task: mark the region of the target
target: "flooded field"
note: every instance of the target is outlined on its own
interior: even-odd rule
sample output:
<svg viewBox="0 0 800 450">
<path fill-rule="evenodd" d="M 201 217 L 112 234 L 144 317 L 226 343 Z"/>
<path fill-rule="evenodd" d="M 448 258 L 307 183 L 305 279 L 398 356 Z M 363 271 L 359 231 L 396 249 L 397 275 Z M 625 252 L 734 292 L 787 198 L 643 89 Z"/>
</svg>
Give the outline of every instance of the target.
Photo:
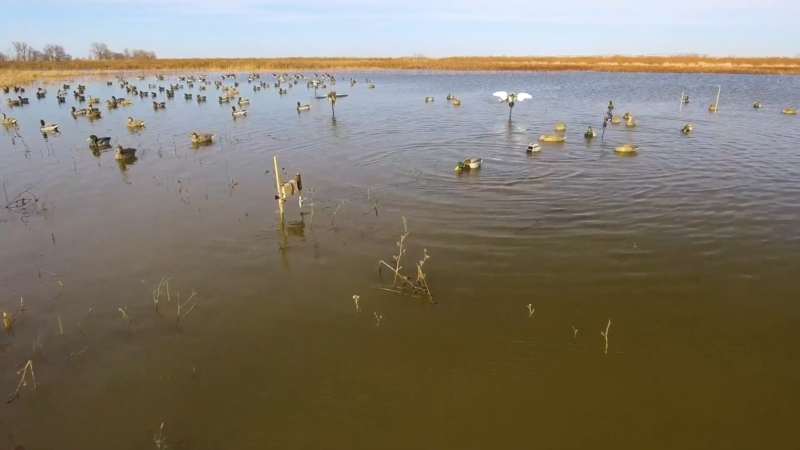
<svg viewBox="0 0 800 450">
<path fill-rule="evenodd" d="M 23 443 L 27 449 L 156 449 L 159 444 L 182 449 L 622 449 L 797 448 L 800 438 L 795 422 L 800 410 L 800 158 L 800 119 L 780 112 L 800 105 L 800 78 L 776 76 L 566 73 L 342 73 L 338 73 L 336 113 L 301 80 L 283 96 L 273 86 L 257 92 L 239 74 L 241 97 L 250 99 L 248 116 L 234 119 L 213 85 L 176 90 L 163 109 L 153 110 L 151 98 L 133 97 L 107 78 L 67 81 L 101 100 L 102 119 L 72 118 L 70 107 L 86 108 L 68 95 L 65 104 L 56 103 L 54 84 L 40 101 L 29 88 L 30 105 L 9 108 L 2 94 L 0 111 L 18 120 L 18 127 L 0 129 L 0 167 L 4 188 L 0 213 L 0 309 L 14 317 L 13 334 L 0 335 L 0 394 L 13 395 L 29 360 L 35 373 L 0 414 L 0 449 Z M 390 270 L 378 271 L 378 260 L 391 261 L 403 228 L 402 216 L 409 222 L 401 271 L 413 276 L 426 248 L 425 274 L 436 304 L 376 288 L 393 282 Z M 290 198 L 282 225 L 275 196 L 274 155 L 289 178 L 302 172 L 304 205 Z M 136 162 L 118 164 L 112 151 L 93 153 L 86 144 L 92 134 L 138 149 Z M 559 124 L 566 123 L 566 144 L 543 144 L 540 154 L 526 155 L 526 147 Z M 614 114 L 634 113 L 638 126 L 610 125 L 600 139 L 607 101 L 615 102 Z M 517 103 L 508 122 L 508 105 L 491 96 L 498 90 L 531 93 L 533 99 Z M 193 146 L 188 136 L 193 131 L 218 134 L 211 146 Z M 136 86 L 182 84 L 175 76 L 130 82 Z M 459 160 L 483 157 L 481 169 L 455 172 Z M 616 154 L 614 148 L 626 142 L 641 147 L 634 158 Z M 130 98 L 134 104 L 109 110 L 104 102 L 112 96 Z M 42 137 L 38 121 L 59 124 L 60 133 Z M 130 132 L 125 123 L 127 117 L 146 121 L 146 128 Z M 208 103 L 184 99 L 184 93 L 207 95 Z M 599 135 L 588 142 L 582 135 L 591 124 Z M 708 113 L 720 86 L 719 113 Z M 463 102 L 458 107 L 445 99 L 450 92 Z M 312 107 L 298 114 L 297 101 Z M 678 103 L 685 90 L 692 103 Z M 275 83 L 271 73 L 257 81 Z"/>
</svg>

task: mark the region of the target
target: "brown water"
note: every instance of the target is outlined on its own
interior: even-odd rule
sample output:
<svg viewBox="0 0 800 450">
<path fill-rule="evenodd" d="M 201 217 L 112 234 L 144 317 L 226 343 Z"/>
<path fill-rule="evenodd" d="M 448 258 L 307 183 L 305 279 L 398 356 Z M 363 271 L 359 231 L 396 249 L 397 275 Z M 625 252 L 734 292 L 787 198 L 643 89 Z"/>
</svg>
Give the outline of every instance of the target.
<svg viewBox="0 0 800 450">
<path fill-rule="evenodd" d="M 620 449 L 797 448 L 800 381 L 800 160 L 797 117 L 780 115 L 780 109 L 800 105 L 798 77 L 562 73 L 468 74 L 342 73 L 335 122 L 326 100 L 315 100 L 303 81 L 282 98 L 273 88 L 254 93 L 245 83 L 242 96 L 252 99 L 249 116 L 235 121 L 210 86 L 207 105 L 183 100 L 183 90 L 160 112 L 139 98 L 94 122 L 69 116 L 73 100 L 57 106 L 53 85 L 47 98 L 10 111 L 2 97 L 2 111 L 19 119 L 19 137 L 5 129 L 0 142 L 0 167 L 10 199 L 28 188 L 39 200 L 27 217 L 4 209 L 0 213 L 0 310 L 17 311 L 22 296 L 27 310 L 17 314 L 14 336 L 0 336 L 0 392 L 11 395 L 19 382 L 21 363 L 32 359 L 38 390 L 29 383 L 0 414 L 0 432 L 33 449 L 156 449 L 153 437 L 163 421 L 167 444 L 184 449 L 413 449 Z M 378 259 L 390 259 L 402 229 L 401 215 L 409 219 L 406 270 L 428 249 L 427 275 L 438 305 L 371 288 L 392 279 L 377 272 Z M 302 171 L 306 196 L 314 188 L 315 208 L 288 203 L 283 234 L 274 197 L 272 157 L 277 155 L 288 176 Z M 586 142 L 581 135 L 589 124 L 600 128 L 608 99 L 637 116 L 638 127 L 609 126 L 603 139 Z M 92 133 L 140 150 L 135 165 L 119 166 L 110 152 L 94 157 L 84 141 Z M 568 123 L 568 143 L 529 157 L 524 148 L 559 122 Z M 490 97 L 497 90 L 527 91 L 535 99 L 517 104 L 509 125 L 507 106 Z M 194 130 L 220 134 L 211 147 L 193 148 L 186 134 Z M 88 84 L 87 93 L 103 99 L 129 95 L 102 82 Z M 152 290 L 164 276 L 170 277 L 171 302 L 162 297 L 156 315 Z M 177 294 L 184 302 L 194 289 L 196 307 L 175 326 Z M 483 168 L 459 174 L 452 169 L 459 160 L 482 156 Z M 61 134 L 42 139 L 37 120 L 61 123 Z M 618 157 L 613 148 L 628 141 L 642 147 L 637 157 Z M 147 129 L 134 135 L 123 125 L 127 116 L 147 121 Z M 722 84 L 719 114 L 707 112 Z M 679 97 L 685 89 L 693 101 L 679 112 Z M 457 108 L 444 99 L 451 91 L 464 103 Z M 312 103 L 312 110 L 298 115 L 295 102 Z M 611 319 L 608 354 L 601 333 Z M 678 130 L 688 121 L 695 127 L 688 137 Z M 352 296 L 360 295 L 358 314 Z"/>
</svg>

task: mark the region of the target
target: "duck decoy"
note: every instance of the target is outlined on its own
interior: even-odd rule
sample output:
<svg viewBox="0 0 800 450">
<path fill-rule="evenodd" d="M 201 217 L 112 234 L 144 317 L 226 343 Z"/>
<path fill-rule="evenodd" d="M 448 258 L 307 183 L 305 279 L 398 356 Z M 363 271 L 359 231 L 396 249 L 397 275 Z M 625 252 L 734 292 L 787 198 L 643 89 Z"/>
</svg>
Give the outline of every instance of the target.
<svg viewBox="0 0 800 450">
<path fill-rule="evenodd" d="M 86 115 L 88 111 L 87 109 L 76 109 L 73 105 L 71 108 L 71 113 L 73 116 Z"/>
<path fill-rule="evenodd" d="M 623 145 L 615 148 L 616 153 L 631 154 L 636 154 L 638 151 L 639 147 L 634 147 L 633 145 L 627 144 L 623 144 Z"/>
<path fill-rule="evenodd" d="M 760 101 L 756 101 L 755 103 L 754 101 L 753 107 L 757 109 L 762 107 L 762 103 Z"/>
<path fill-rule="evenodd" d="M 45 132 L 57 132 L 60 125 L 56 124 L 46 124 L 44 120 L 40 120 L 40 131 Z"/>
<path fill-rule="evenodd" d="M 116 148 L 115 160 L 125 160 L 134 158 L 137 150 L 133 148 L 124 148 L 120 145 L 117 145 Z"/>
<path fill-rule="evenodd" d="M 693 126 L 692 125 L 687 123 L 688 124 L 685 124 L 681 130 L 683 134 L 688 134 L 693 130 Z"/>
<path fill-rule="evenodd" d="M 540 142 L 555 143 L 562 143 L 566 141 L 566 136 L 560 135 L 542 135 L 539 139 Z"/>
<path fill-rule="evenodd" d="M 541 145 L 537 143 L 529 143 L 528 147 L 527 145 L 526 153 L 537 153 L 541 151 Z"/>
<path fill-rule="evenodd" d="M 87 139 L 90 147 L 105 147 L 110 146 L 110 142 L 111 138 L 109 137 L 102 137 L 98 138 L 96 135 L 90 135 Z"/>
<path fill-rule="evenodd" d="M 164 109 L 166 106 L 165 102 L 159 102 L 161 103 L 155 102 L 153 102 L 153 108 L 156 109 Z"/>
<path fill-rule="evenodd" d="M 201 133 L 192 132 L 189 135 L 193 143 L 203 143 L 212 142 L 213 138 L 215 138 L 217 134 Z"/>
<path fill-rule="evenodd" d="M 234 118 L 237 117 L 243 117 L 247 115 L 248 110 L 243 109 L 237 110 L 235 106 L 232 106 L 232 115 Z"/>
<path fill-rule="evenodd" d="M 1 113 L 2 120 L 2 124 L 7 125 L 13 125 L 17 124 L 17 119 L 9 117 L 7 117 L 5 113 Z"/>
<path fill-rule="evenodd" d="M 139 120 L 135 120 L 131 117 L 128 117 L 126 123 L 127 127 L 134 128 L 138 128 L 145 127 L 146 122 L 144 121 Z"/>
<path fill-rule="evenodd" d="M 592 139 L 592 138 L 596 137 L 596 132 L 592 129 L 591 125 L 585 133 L 584 132 L 584 137 L 587 139 Z"/>
<path fill-rule="evenodd" d="M 782 114 L 789 115 L 797 115 L 798 113 L 797 108 L 787 108 L 782 110 Z"/>
<path fill-rule="evenodd" d="M 301 104 L 298 100 L 297 105 L 297 111 L 305 111 L 310 110 L 311 106 L 312 105 L 305 104 L 307 105 L 301 105 Z"/>
</svg>

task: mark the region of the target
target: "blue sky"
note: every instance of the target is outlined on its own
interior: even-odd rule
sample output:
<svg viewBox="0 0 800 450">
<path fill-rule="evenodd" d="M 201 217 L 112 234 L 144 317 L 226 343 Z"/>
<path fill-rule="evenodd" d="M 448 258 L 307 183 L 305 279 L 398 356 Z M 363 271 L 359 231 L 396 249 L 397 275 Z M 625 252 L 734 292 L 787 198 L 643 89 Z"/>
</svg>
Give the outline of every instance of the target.
<svg viewBox="0 0 800 450">
<path fill-rule="evenodd" d="M 8 52 L 11 40 L 23 40 L 38 48 L 49 42 L 63 44 L 72 55 L 86 57 L 91 42 L 106 42 L 112 50 L 120 51 L 125 47 L 153 50 L 162 57 L 387 56 L 394 57 L 420 54 L 431 57 L 473 55 L 570 55 L 700 53 L 721 56 L 794 56 L 800 54 L 800 34 L 796 20 L 800 15 L 799 0 L 643 0 L 615 1 L 577 0 L 402 0 L 395 2 L 371 0 L 49 0 L 29 0 L 19 3 L 3 0 L 3 24 L 0 28 L 0 51 Z"/>
</svg>

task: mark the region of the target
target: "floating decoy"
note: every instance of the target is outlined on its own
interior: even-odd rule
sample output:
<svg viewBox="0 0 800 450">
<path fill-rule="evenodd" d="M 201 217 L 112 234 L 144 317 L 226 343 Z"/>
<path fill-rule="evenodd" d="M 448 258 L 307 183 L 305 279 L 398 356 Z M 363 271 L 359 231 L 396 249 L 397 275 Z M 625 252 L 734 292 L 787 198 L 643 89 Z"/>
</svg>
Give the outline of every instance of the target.
<svg viewBox="0 0 800 450">
<path fill-rule="evenodd" d="M 248 111 L 244 109 L 238 110 L 237 111 L 235 106 L 232 106 L 232 116 L 235 117 L 241 117 L 246 116 L 246 115 Z"/>
<path fill-rule="evenodd" d="M 109 137 L 103 137 L 99 138 L 95 135 L 90 135 L 87 140 L 89 143 L 90 147 L 105 147 L 110 146 L 110 142 L 111 138 Z"/>
<path fill-rule="evenodd" d="M 145 127 L 146 122 L 144 121 L 139 120 L 135 120 L 131 117 L 127 117 L 127 127 L 134 128 L 138 128 Z"/>
<path fill-rule="evenodd" d="M 640 147 L 634 147 L 633 145 L 627 144 L 622 144 L 624 145 L 615 148 L 615 151 L 619 153 L 632 154 L 638 153 L 637 152 L 639 148 Z"/>
<path fill-rule="evenodd" d="M 56 124 L 46 124 L 44 120 L 40 120 L 40 131 L 45 132 L 57 132 L 60 125 Z"/>
<path fill-rule="evenodd" d="M 687 123 L 687 124 L 684 125 L 681 131 L 685 134 L 689 134 L 693 129 L 693 127 L 692 125 Z"/>
<path fill-rule="evenodd" d="M 133 148 L 124 148 L 120 145 L 117 145 L 116 148 L 115 160 L 125 160 L 134 158 L 137 150 Z"/>
<path fill-rule="evenodd" d="M 312 105 L 305 104 L 307 105 L 301 105 L 301 103 L 299 102 L 297 102 L 297 111 L 305 111 L 310 110 L 311 106 Z"/>
<path fill-rule="evenodd" d="M 588 139 L 592 139 L 592 138 L 596 137 L 596 132 L 592 129 L 591 125 L 585 133 L 584 132 L 584 137 Z"/>
<path fill-rule="evenodd" d="M 17 119 L 9 117 L 7 117 L 5 113 L 1 113 L 2 120 L 2 124 L 7 125 L 12 125 L 17 124 Z"/>
<path fill-rule="evenodd" d="M 217 134 L 199 133 L 193 132 L 188 135 L 194 143 L 204 143 L 211 142 L 216 135 Z"/>
</svg>

